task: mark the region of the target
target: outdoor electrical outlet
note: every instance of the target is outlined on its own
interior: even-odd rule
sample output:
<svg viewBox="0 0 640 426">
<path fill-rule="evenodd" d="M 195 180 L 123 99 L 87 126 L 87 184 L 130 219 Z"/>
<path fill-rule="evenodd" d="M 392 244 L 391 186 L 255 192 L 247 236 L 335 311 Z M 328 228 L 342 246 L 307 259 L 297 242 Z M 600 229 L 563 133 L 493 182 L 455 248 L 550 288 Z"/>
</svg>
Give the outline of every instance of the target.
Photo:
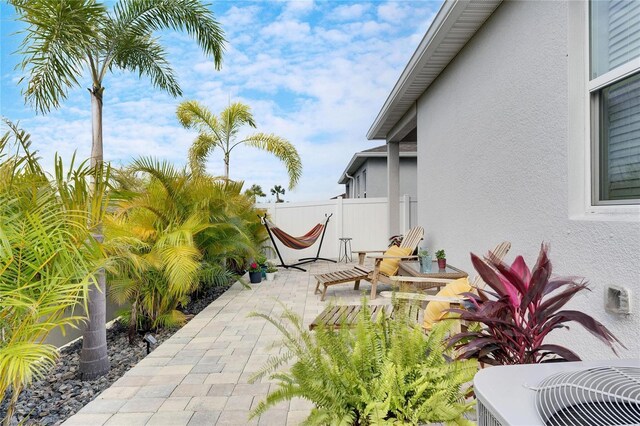
<svg viewBox="0 0 640 426">
<path fill-rule="evenodd" d="M 626 288 L 611 285 L 605 288 L 605 311 L 616 314 L 631 314 L 631 297 L 630 290 Z"/>
</svg>

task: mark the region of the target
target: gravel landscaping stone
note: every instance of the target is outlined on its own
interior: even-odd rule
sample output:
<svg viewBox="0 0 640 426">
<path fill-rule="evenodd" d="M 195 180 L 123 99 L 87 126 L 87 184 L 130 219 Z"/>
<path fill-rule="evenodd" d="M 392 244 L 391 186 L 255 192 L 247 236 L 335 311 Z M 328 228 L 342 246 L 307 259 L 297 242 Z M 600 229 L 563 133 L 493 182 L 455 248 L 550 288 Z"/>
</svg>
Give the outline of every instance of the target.
<svg viewBox="0 0 640 426">
<path fill-rule="evenodd" d="M 129 344 L 126 327 L 118 322 L 107 332 L 107 343 L 111 369 L 108 374 L 93 381 L 80 381 L 78 369 L 79 359 L 82 344 L 81 339 L 61 350 L 60 358 L 55 369 L 44 379 L 24 390 L 19 398 L 11 425 L 58 425 L 81 409 L 103 391 L 108 388 L 127 371 L 146 357 L 146 344 L 139 338 L 133 345 Z M 187 314 L 195 315 L 226 291 L 228 287 L 215 287 L 200 292 L 182 311 Z M 164 329 L 153 333 L 158 341 L 158 345 L 175 333 L 176 329 Z M 0 407 L 0 419 L 4 418 L 10 394 L 6 396 Z"/>
</svg>

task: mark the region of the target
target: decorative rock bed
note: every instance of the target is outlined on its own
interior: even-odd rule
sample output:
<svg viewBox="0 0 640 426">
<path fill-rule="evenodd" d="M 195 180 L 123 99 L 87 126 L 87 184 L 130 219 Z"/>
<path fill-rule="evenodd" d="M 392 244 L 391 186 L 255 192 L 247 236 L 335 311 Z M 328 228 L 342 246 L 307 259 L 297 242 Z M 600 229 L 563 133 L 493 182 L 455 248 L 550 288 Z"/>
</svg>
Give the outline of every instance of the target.
<svg viewBox="0 0 640 426">
<path fill-rule="evenodd" d="M 81 339 L 61 350 L 60 358 L 56 367 L 44 380 L 37 382 L 21 393 L 11 425 L 59 425 L 87 404 L 146 356 L 146 344 L 140 339 L 132 345 L 128 344 L 127 327 L 117 322 L 107 333 L 107 343 L 111 369 L 108 374 L 93 381 L 80 381 L 78 370 L 79 358 L 82 345 Z M 182 311 L 187 314 L 197 314 L 228 289 L 228 287 L 214 287 L 202 292 L 187 305 Z M 164 329 L 154 333 L 159 345 L 174 333 L 176 329 Z M 0 407 L 0 420 L 6 415 L 7 403 L 10 395 L 7 395 Z"/>
</svg>

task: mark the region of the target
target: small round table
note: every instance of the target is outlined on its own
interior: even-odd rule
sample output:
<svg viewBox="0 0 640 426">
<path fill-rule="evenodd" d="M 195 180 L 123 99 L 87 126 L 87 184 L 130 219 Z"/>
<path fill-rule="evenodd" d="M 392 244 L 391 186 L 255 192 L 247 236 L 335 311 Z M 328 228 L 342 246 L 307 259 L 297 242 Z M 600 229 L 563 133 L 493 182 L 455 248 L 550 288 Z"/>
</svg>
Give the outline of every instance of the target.
<svg viewBox="0 0 640 426">
<path fill-rule="evenodd" d="M 339 238 L 340 242 L 339 254 L 338 258 L 338 262 L 340 262 L 344 259 L 345 263 L 352 262 L 352 255 L 351 242 L 352 238 L 348 237 Z"/>
</svg>

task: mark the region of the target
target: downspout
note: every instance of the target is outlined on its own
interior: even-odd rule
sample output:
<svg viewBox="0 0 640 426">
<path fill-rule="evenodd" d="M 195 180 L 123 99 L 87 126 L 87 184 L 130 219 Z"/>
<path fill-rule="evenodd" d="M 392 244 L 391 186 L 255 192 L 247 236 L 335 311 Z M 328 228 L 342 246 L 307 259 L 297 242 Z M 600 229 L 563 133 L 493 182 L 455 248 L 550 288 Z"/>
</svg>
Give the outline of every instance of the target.
<svg viewBox="0 0 640 426">
<path fill-rule="evenodd" d="M 350 179 L 351 179 L 351 186 L 350 184 L 351 192 L 350 196 L 349 194 L 346 195 L 349 195 L 349 198 L 354 198 L 353 195 L 354 190 L 355 190 L 354 186 L 354 182 L 355 178 L 351 176 L 347 173 L 345 171 L 345 176 Z"/>
</svg>

